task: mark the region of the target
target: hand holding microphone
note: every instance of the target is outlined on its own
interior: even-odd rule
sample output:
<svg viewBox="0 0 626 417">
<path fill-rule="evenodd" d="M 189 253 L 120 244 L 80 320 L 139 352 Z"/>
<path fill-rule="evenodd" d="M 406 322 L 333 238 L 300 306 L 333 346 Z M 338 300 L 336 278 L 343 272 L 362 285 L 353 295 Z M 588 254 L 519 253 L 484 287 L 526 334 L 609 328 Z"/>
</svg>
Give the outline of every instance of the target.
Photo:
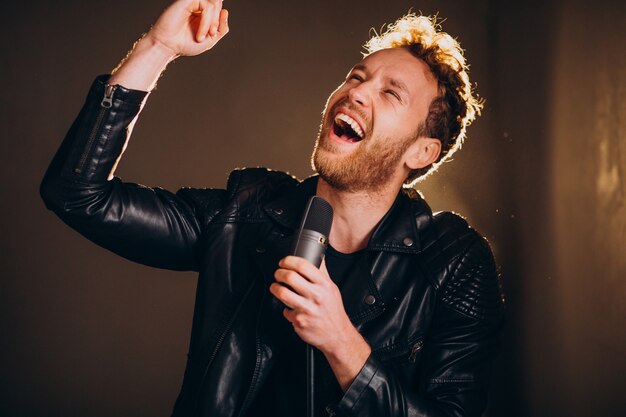
<svg viewBox="0 0 626 417">
<path fill-rule="evenodd" d="M 333 210 L 329 203 L 322 198 L 314 195 L 309 200 L 304 211 L 300 225 L 294 236 L 292 244 L 291 255 L 280 261 L 279 268 L 275 274 L 278 284 L 274 283 L 270 288 L 271 292 L 291 310 L 295 307 L 290 300 L 299 301 L 305 301 L 296 296 L 304 296 L 312 294 L 309 288 L 305 287 L 313 281 L 308 281 L 306 277 L 319 274 L 319 269 L 322 263 L 328 243 L 333 216 Z M 298 271 L 305 268 L 300 272 L 304 275 L 299 276 Z"/>
<path fill-rule="evenodd" d="M 340 291 L 329 275 L 322 261 L 332 223 L 332 209 L 328 203 L 316 195 L 307 204 L 300 227 L 295 234 L 292 249 L 292 256 L 288 256 L 281 260 L 275 274 L 276 282 L 270 286 L 270 292 L 288 308 L 283 309 L 283 314 L 288 321 L 292 323 L 295 331 L 303 341 L 324 351 L 333 349 L 343 342 L 341 338 L 346 333 L 346 329 L 353 327 L 345 311 Z"/>
<path fill-rule="evenodd" d="M 276 281 L 270 285 L 270 292 L 288 308 L 283 309 L 283 314 L 288 321 L 292 323 L 295 331 L 302 340 L 324 352 L 329 352 L 345 347 L 346 340 L 355 330 L 345 310 L 340 290 L 330 277 L 322 260 L 327 238 L 332 222 L 332 210 L 321 197 L 313 197 L 307 206 L 300 228 L 295 234 L 292 255 L 281 260 L 275 274 Z M 319 270 L 313 262 L 321 262 Z"/>
</svg>

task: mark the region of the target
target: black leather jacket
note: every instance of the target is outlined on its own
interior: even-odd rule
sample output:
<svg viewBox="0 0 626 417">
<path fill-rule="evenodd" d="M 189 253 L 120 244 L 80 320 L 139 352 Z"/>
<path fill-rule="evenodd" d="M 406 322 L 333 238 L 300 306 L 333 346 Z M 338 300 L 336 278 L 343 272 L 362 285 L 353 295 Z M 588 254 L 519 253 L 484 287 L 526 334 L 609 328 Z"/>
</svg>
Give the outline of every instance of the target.
<svg viewBox="0 0 626 417">
<path fill-rule="evenodd" d="M 188 361 L 181 392 L 174 408 L 174 416 L 244 416 L 281 350 L 273 323 L 283 319 L 280 305 L 268 292 L 278 260 L 288 254 L 291 238 L 308 197 L 315 193 L 316 177 L 300 182 L 286 174 L 263 169 L 234 170 L 225 189 L 180 189 L 176 194 L 108 178 L 122 152 L 129 133 L 128 126 L 138 113 L 146 93 L 105 85 L 105 76 L 95 80 L 84 106 L 54 158 L 42 182 L 41 193 L 48 208 L 54 211 L 63 221 L 94 242 L 132 260 L 160 268 L 200 271 Z M 372 354 L 339 403 L 328 406 L 326 413 L 350 416 L 478 416 L 483 412 L 503 311 L 502 299 L 495 265 L 487 242 L 459 217 L 450 213 L 433 214 L 423 199 L 413 190 L 403 190 L 373 233 L 360 266 L 352 271 L 342 290 L 344 306 L 353 323 L 372 347 Z"/>
</svg>

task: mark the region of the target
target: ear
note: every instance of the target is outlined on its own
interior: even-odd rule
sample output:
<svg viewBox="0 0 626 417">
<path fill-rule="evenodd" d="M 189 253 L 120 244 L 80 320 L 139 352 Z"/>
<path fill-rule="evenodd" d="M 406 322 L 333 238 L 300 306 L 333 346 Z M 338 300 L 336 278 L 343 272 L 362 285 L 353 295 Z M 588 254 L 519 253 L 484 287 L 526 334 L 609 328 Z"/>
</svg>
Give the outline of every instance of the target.
<svg viewBox="0 0 626 417">
<path fill-rule="evenodd" d="M 405 165 L 411 170 L 423 168 L 437 161 L 441 151 L 441 140 L 434 138 L 420 137 L 408 148 L 405 154 Z"/>
</svg>

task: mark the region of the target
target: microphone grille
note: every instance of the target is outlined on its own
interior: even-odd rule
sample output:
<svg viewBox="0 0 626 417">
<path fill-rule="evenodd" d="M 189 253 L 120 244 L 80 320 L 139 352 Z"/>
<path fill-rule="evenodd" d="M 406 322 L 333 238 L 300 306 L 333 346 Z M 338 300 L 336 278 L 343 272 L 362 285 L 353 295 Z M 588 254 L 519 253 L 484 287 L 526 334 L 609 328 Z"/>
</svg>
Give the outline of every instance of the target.
<svg viewBox="0 0 626 417">
<path fill-rule="evenodd" d="M 308 203 L 304 223 L 302 228 L 316 231 L 328 237 L 331 229 L 333 217 L 333 210 L 330 204 L 322 198 L 317 196 L 312 196 Z"/>
</svg>

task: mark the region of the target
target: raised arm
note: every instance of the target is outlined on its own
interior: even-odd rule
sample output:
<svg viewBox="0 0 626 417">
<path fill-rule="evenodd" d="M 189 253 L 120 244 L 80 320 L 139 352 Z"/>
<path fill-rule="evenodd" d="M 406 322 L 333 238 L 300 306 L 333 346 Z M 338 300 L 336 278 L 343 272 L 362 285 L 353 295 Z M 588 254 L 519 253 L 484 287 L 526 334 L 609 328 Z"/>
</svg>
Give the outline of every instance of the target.
<svg viewBox="0 0 626 417">
<path fill-rule="evenodd" d="M 129 259 L 153 266 L 179 270 L 197 270 L 196 243 L 202 234 L 203 226 L 224 204 L 225 190 L 182 190 L 175 194 L 158 188 L 151 188 L 124 182 L 112 175 L 130 136 L 133 124 L 157 78 L 168 62 L 180 55 L 196 55 L 213 47 L 228 31 L 226 11 L 221 9 L 221 1 L 204 1 L 178 0 L 166 9 L 152 29 L 140 40 L 111 77 L 103 76 L 94 81 L 85 103 L 48 168 L 41 185 L 40 191 L 47 207 L 55 212 L 63 221 L 94 242 Z"/>
<path fill-rule="evenodd" d="M 222 9 L 222 0 L 178 0 L 173 3 L 163 12 L 149 32 L 135 44 L 134 48 L 116 69 L 108 82 L 113 85 L 118 84 L 130 89 L 149 91 L 153 88 L 158 78 L 168 63 L 180 56 L 193 56 L 198 55 L 210 49 L 228 33 L 228 13 L 226 9 Z"/>
</svg>

